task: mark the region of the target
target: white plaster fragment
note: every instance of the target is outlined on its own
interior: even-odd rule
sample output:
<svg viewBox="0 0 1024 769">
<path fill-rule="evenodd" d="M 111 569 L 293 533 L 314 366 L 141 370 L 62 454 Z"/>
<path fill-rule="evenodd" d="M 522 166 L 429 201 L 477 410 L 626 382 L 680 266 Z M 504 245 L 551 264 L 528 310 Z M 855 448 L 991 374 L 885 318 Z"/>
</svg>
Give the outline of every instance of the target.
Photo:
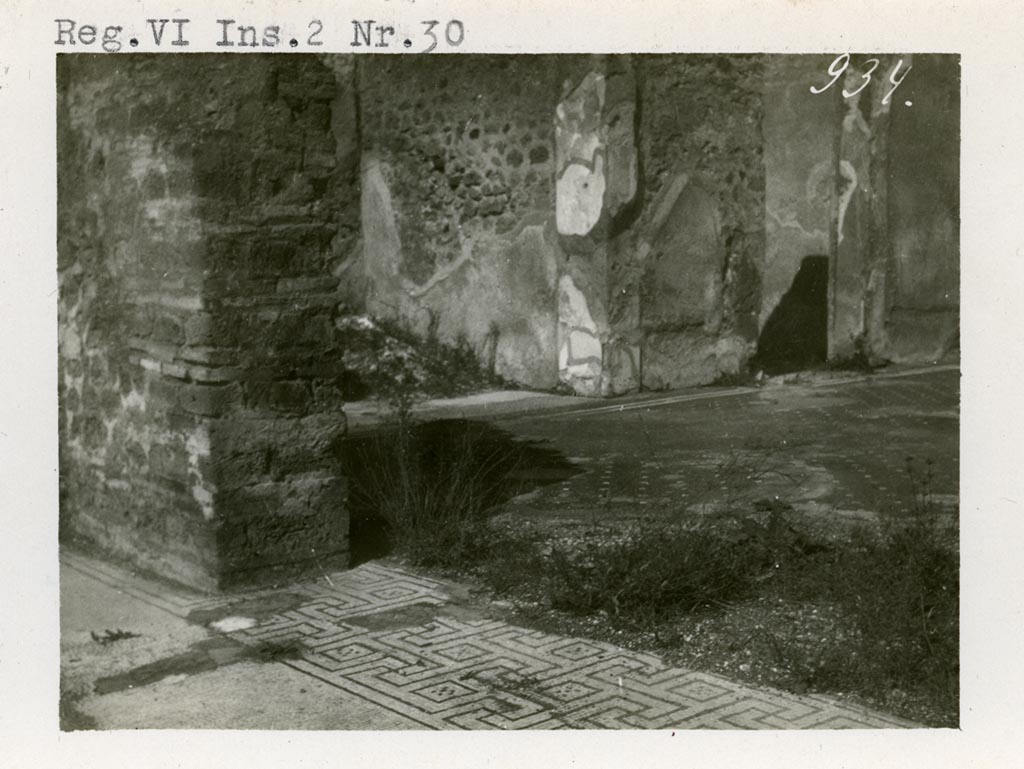
<svg viewBox="0 0 1024 769">
<path fill-rule="evenodd" d="M 599 340 L 589 331 L 577 329 L 570 330 L 569 339 L 571 361 L 575 362 L 583 360 L 592 359 L 601 360 L 602 348 Z"/>
<path fill-rule="evenodd" d="M 257 621 L 253 618 L 241 616 L 228 616 L 210 623 L 211 628 L 224 633 L 229 633 L 252 628 L 257 625 Z"/>
<path fill-rule="evenodd" d="M 61 346 L 61 351 L 64 358 L 69 359 L 78 358 L 81 354 L 81 339 L 75 328 L 69 325 L 65 325 L 59 330 Z"/>
<path fill-rule="evenodd" d="M 573 163 L 566 167 L 556 184 L 556 222 L 559 233 L 565 235 L 586 235 L 599 220 L 602 212 L 606 184 L 604 172 L 604 157 L 599 153 L 595 156 L 592 170 L 582 163 Z"/>
<path fill-rule="evenodd" d="M 136 298 L 137 304 L 152 304 L 175 309 L 200 311 L 204 308 L 203 297 L 195 295 L 191 296 L 170 294 L 166 293 L 139 293 Z"/>
<path fill-rule="evenodd" d="M 189 477 L 193 482 L 191 490 L 193 497 L 199 505 L 206 520 L 211 520 L 214 515 L 214 488 L 204 477 L 199 467 L 200 460 L 210 457 L 210 436 L 207 426 L 201 424 L 189 434 L 186 444 L 189 467 Z"/>
<path fill-rule="evenodd" d="M 146 401 L 143 393 L 134 388 L 121 398 L 122 408 L 126 411 L 135 409 L 142 412 L 146 412 Z"/>
<path fill-rule="evenodd" d="M 372 283 L 386 285 L 397 279 L 401 258 L 401 239 L 396 223 L 396 215 L 387 179 L 388 167 L 378 157 L 368 156 L 362 160 L 361 218 L 363 227 L 364 264 Z"/>
<path fill-rule="evenodd" d="M 580 83 L 556 108 L 555 134 L 556 164 L 559 173 L 556 184 L 556 225 L 559 233 L 565 235 L 587 235 L 600 218 L 603 207 L 606 184 L 605 169 L 606 135 L 601 119 L 605 101 L 605 82 L 602 74 L 590 71 Z"/>
<path fill-rule="evenodd" d="M 842 244 L 844 235 L 844 221 L 847 208 L 853 196 L 858 184 L 858 179 L 856 171 L 852 163 L 846 160 L 840 160 L 840 173 L 842 177 L 848 181 L 848 185 L 844 188 L 839 201 L 838 228 L 838 243 Z"/>
<path fill-rule="evenodd" d="M 559 320 L 567 326 L 572 327 L 588 329 L 596 333 L 596 325 L 592 318 L 585 295 L 576 286 L 571 276 L 563 275 L 559 280 Z"/>
</svg>

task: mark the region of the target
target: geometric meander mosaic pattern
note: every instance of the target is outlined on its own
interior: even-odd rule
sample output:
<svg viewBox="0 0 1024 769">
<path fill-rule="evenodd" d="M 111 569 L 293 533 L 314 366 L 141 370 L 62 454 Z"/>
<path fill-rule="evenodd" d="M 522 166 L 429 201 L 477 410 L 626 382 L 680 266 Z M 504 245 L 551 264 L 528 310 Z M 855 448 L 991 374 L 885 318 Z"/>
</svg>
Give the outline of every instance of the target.
<svg viewBox="0 0 1024 769">
<path fill-rule="evenodd" d="M 378 562 L 286 589 L 309 599 L 270 617 L 254 627 L 228 634 L 243 644 L 285 644 L 298 650 L 297 656 L 280 662 L 359 698 L 378 704 L 430 729 L 649 729 L 833 729 L 913 727 L 912 723 L 817 696 L 800 696 L 739 685 L 718 676 L 666 666 L 659 658 L 596 641 L 575 639 L 518 627 L 499 620 L 462 618 L 443 609 L 449 598 L 441 584 Z M 64 564 L 178 616 L 274 594 L 273 589 L 216 597 L 180 595 L 131 576 L 112 566 L 66 554 Z"/>
</svg>

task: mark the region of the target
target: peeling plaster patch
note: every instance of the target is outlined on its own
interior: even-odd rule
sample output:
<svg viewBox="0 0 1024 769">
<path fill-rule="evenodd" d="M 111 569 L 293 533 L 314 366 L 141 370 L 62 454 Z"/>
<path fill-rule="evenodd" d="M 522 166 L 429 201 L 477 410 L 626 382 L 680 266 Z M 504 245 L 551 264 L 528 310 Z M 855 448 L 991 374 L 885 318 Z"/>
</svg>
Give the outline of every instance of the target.
<svg viewBox="0 0 1024 769">
<path fill-rule="evenodd" d="M 564 274 L 559 281 L 559 378 L 581 395 L 600 395 L 600 380 L 602 372 L 602 347 L 597 327 L 591 315 L 585 295 L 578 289 L 570 276 Z"/>
<path fill-rule="evenodd" d="M 556 133 L 559 149 L 563 152 L 565 159 L 591 156 L 596 146 L 597 137 L 596 130 L 605 100 L 606 86 L 604 75 L 596 72 L 588 72 L 580 83 L 556 108 L 556 115 L 558 119 L 558 128 L 562 129 L 561 135 Z"/>
<path fill-rule="evenodd" d="M 145 412 L 145 408 L 146 402 L 144 393 L 134 388 L 132 388 L 127 395 L 121 395 L 121 407 L 122 411 L 127 412 L 132 411 Z"/>
<path fill-rule="evenodd" d="M 136 298 L 136 304 L 147 304 L 179 310 L 200 311 L 204 309 L 204 300 L 202 296 L 183 296 L 164 293 L 137 293 Z"/>
<path fill-rule="evenodd" d="M 818 203 L 827 204 L 830 194 L 830 188 L 833 181 L 833 163 L 830 159 L 815 164 L 808 175 L 805 186 L 806 201 L 810 204 Z"/>
<path fill-rule="evenodd" d="M 796 214 L 792 212 L 787 212 L 784 218 L 777 212 L 766 206 L 766 215 L 781 229 L 795 229 L 803 236 L 809 239 L 825 242 L 827 241 L 827 233 L 821 230 L 817 230 L 811 231 L 806 229 L 798 219 Z"/>
<path fill-rule="evenodd" d="M 168 171 L 166 163 L 161 155 L 154 152 L 154 143 L 150 138 L 143 136 L 137 136 L 130 139 L 127 143 L 126 151 L 130 159 L 129 174 L 134 181 L 141 182 L 152 172 L 164 177 Z"/>
<path fill-rule="evenodd" d="M 570 327 L 581 327 L 596 332 L 596 325 L 592 318 L 585 295 L 577 288 L 571 276 L 563 275 L 559 281 L 559 317 L 560 321 Z"/>
<path fill-rule="evenodd" d="M 64 324 L 59 331 L 62 351 L 65 358 L 71 359 L 80 358 L 82 350 L 81 338 L 75 327 L 69 324 Z"/>
<path fill-rule="evenodd" d="M 214 490 L 211 484 L 206 481 L 200 466 L 200 462 L 210 458 L 210 436 L 208 426 L 200 425 L 191 432 L 186 442 L 186 449 L 188 456 L 188 473 L 189 479 L 192 483 L 192 495 L 201 508 L 205 519 L 210 520 L 214 517 Z"/>
<path fill-rule="evenodd" d="M 145 395 L 137 389 L 132 388 L 127 395 L 121 397 L 122 409 L 126 411 L 135 409 L 141 412 L 145 412 L 147 403 Z"/>
<path fill-rule="evenodd" d="M 170 229 L 179 237 L 188 237 L 192 240 L 199 240 L 202 235 L 202 230 L 195 213 L 195 199 L 191 196 L 182 195 L 174 198 L 164 198 L 147 200 L 142 203 L 143 216 L 149 226 L 156 230 Z M 172 228 L 167 227 L 168 222 L 172 223 Z"/>
<path fill-rule="evenodd" d="M 858 179 L 856 171 L 852 163 L 846 160 L 840 160 L 840 175 L 848 182 L 847 186 L 843 189 L 839 202 L 838 229 L 838 243 L 842 244 L 844 235 L 844 221 L 847 208 L 853 196 L 858 184 Z"/>
<path fill-rule="evenodd" d="M 569 359 L 573 361 L 588 360 L 601 361 L 601 345 L 598 338 L 588 330 L 575 328 L 569 331 Z"/>
<path fill-rule="evenodd" d="M 604 160 L 600 153 L 595 156 L 592 170 L 582 163 L 574 162 L 566 167 L 556 186 L 556 219 L 559 233 L 565 235 L 586 235 L 600 219 L 605 191 Z"/>
<path fill-rule="evenodd" d="M 401 241 L 396 222 L 396 216 L 385 174 L 386 165 L 379 158 L 367 157 L 363 162 L 362 173 L 361 216 L 363 229 L 364 263 L 372 281 L 387 284 L 397 280 L 401 256 Z"/>
<path fill-rule="evenodd" d="M 558 232 L 564 235 L 586 235 L 600 219 L 604 203 L 606 139 L 601 121 L 605 98 L 605 81 L 603 75 L 590 71 L 575 89 L 557 106 L 555 126 L 557 180 L 556 187 L 556 221 Z"/>
</svg>

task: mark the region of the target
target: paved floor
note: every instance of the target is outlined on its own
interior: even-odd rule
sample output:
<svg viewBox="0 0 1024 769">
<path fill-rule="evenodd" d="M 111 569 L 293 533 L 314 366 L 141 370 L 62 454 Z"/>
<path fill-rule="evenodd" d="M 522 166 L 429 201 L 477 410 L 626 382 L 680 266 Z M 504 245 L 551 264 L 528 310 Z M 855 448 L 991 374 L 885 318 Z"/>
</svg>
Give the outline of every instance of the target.
<svg viewBox="0 0 1024 769">
<path fill-rule="evenodd" d="M 959 370 L 947 367 L 936 370 L 848 381 L 836 380 L 685 394 L 577 410 L 502 419 L 499 424 L 514 435 L 556 449 L 585 472 L 542 486 L 512 504 L 513 514 L 583 521 L 596 515 L 616 518 L 648 512 L 717 511 L 747 512 L 759 500 L 776 498 L 800 512 L 836 519 L 912 511 L 925 504 L 936 510 L 953 510 L 959 503 Z"/>
<path fill-rule="evenodd" d="M 914 724 L 817 696 L 801 696 L 741 686 L 720 677 L 666 666 L 656 657 L 593 641 L 563 637 L 511 625 L 463 602 L 456 589 L 379 562 L 279 590 L 213 597 L 183 593 L 79 554 L 64 553 L 61 558 L 62 602 L 62 677 L 64 728 L 471 729 L 655 728 L 668 729 L 897 728 Z M 126 631 L 137 636 L 100 643 L 109 632 Z"/>
<path fill-rule="evenodd" d="M 816 696 L 801 696 L 746 687 L 716 676 L 667 666 L 659 658 L 598 642 L 559 636 L 515 626 L 469 599 L 464 587 L 439 583 L 380 561 L 287 588 L 215 597 L 185 593 L 77 553 L 64 553 L 61 560 L 62 682 L 64 728 L 468 729 L 645 728 L 877 728 L 914 726 L 899 719 Z M 573 472 L 553 476 L 547 466 L 521 468 L 537 487 L 510 502 L 508 515 L 583 520 L 594 514 L 621 517 L 642 510 L 721 510 L 776 497 L 802 512 L 830 519 L 912 509 L 925 495 L 929 505 L 954 508 L 958 492 L 958 371 L 946 368 L 921 374 L 646 397 L 566 409 L 562 400 L 544 414 L 504 413 L 496 424 L 520 441 L 533 441 L 563 454 Z"/>
</svg>

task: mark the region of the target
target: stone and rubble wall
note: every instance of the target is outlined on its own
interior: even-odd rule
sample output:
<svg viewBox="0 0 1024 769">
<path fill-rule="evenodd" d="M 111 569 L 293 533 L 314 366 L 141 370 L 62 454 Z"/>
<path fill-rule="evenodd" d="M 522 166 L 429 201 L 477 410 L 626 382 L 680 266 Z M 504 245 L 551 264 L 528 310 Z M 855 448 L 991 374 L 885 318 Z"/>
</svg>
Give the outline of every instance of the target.
<svg viewBox="0 0 1024 769">
<path fill-rule="evenodd" d="M 209 408 L 210 392 L 190 378 L 196 318 L 204 312 L 205 245 L 197 211 L 202 204 L 196 191 L 191 158 L 167 145 L 182 141 L 158 127 L 156 116 L 172 111 L 173 93 L 164 87 L 164 71 L 139 61 L 104 57 L 58 57 L 58 226 L 61 495 L 62 536 L 74 532 L 140 564 L 190 583 L 206 583 L 217 566 Z"/>
<path fill-rule="evenodd" d="M 60 57 L 59 225 L 62 494 L 63 534 L 83 536 L 137 563 L 189 584 L 208 588 L 317 564 L 345 563 L 348 539 L 344 483 L 331 459 L 330 444 L 346 429 L 340 391 L 342 335 L 334 329 L 338 279 L 329 272 L 337 252 L 347 252 L 358 232 L 357 156 L 340 157 L 334 128 L 352 121 L 332 70 L 311 57 Z"/>
<path fill-rule="evenodd" d="M 345 280 L 361 287 L 360 304 L 369 314 L 397 319 L 423 335 L 434 333 L 450 343 L 464 337 L 499 376 L 536 388 L 555 387 L 556 291 L 559 255 L 552 224 L 553 194 L 552 120 L 559 87 L 560 56 L 510 57 L 495 56 L 409 57 L 360 57 L 357 62 L 361 126 L 362 239 L 359 253 L 338 269 Z"/>
<path fill-rule="evenodd" d="M 205 337 L 225 400 L 212 410 L 211 440 L 215 463 L 217 533 L 223 581 L 231 582 L 293 569 L 322 568 L 347 562 L 348 540 L 345 481 L 333 459 L 332 444 L 346 432 L 342 393 L 344 334 L 334 326 L 339 314 L 338 277 L 331 272 L 338 255 L 350 252 L 359 232 L 355 106 L 350 79 L 313 57 L 261 57 L 258 63 L 229 59 L 207 69 L 231 91 L 228 102 L 206 107 L 208 129 L 194 150 L 198 192 L 206 204 L 202 215 L 207 257 L 205 290 L 210 308 Z"/>
</svg>

